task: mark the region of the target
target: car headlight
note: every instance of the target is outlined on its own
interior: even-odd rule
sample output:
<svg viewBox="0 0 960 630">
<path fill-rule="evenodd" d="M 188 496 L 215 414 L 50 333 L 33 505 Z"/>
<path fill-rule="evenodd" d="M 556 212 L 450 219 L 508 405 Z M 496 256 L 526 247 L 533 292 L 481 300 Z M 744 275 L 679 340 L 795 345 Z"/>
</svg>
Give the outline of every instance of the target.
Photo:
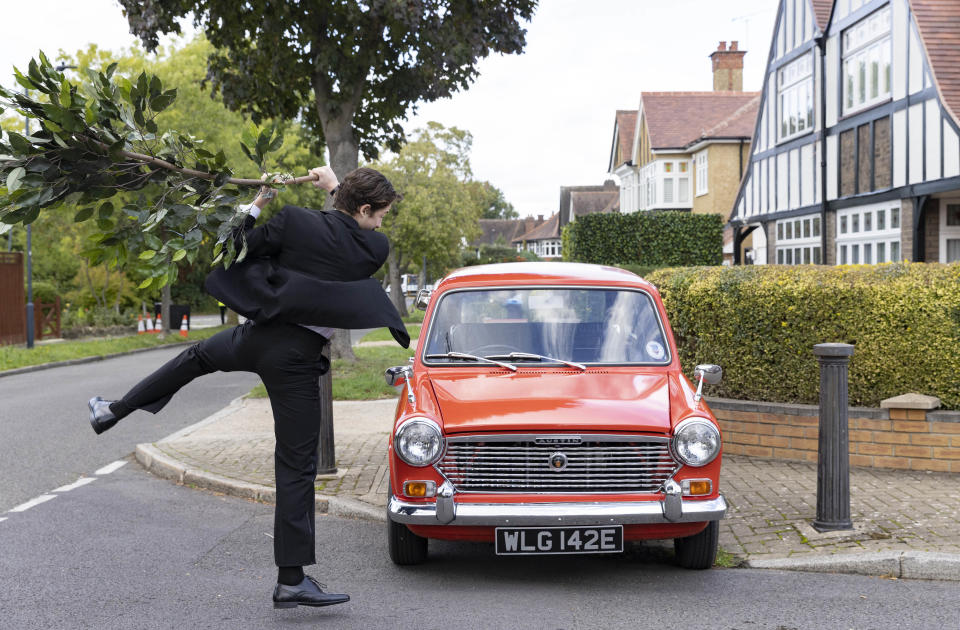
<svg viewBox="0 0 960 630">
<path fill-rule="evenodd" d="M 394 445 L 396 452 L 403 461 L 413 466 L 427 466 L 436 461 L 442 453 L 443 447 L 442 434 L 439 425 L 435 422 L 426 418 L 416 417 L 407 420 L 400 425 L 395 434 Z"/>
<path fill-rule="evenodd" d="M 688 418 L 677 425 L 671 447 L 675 458 L 682 463 L 691 466 L 703 466 L 710 463 L 720 451 L 721 441 L 719 432 L 714 424 L 705 418 Z"/>
</svg>

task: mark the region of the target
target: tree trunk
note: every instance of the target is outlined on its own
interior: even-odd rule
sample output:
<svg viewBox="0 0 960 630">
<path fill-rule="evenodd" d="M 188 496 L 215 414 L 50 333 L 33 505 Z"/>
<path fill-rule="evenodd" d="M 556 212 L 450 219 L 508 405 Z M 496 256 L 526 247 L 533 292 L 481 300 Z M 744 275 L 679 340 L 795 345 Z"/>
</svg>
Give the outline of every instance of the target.
<svg viewBox="0 0 960 630">
<path fill-rule="evenodd" d="M 350 120 L 345 120 L 343 116 L 325 118 L 321 113 L 321 118 L 330 155 L 330 165 L 339 179 L 357 168 L 359 149 Z M 331 359 L 344 359 L 355 362 L 356 357 L 352 349 L 349 330 L 336 330 L 331 341 Z M 331 200 L 328 195 L 325 207 L 330 208 Z"/>
<path fill-rule="evenodd" d="M 402 318 L 408 316 L 405 297 L 401 285 L 401 269 L 396 251 L 391 242 L 388 255 L 388 275 L 391 289 L 390 294 L 390 298 Z"/>
<path fill-rule="evenodd" d="M 159 335 L 161 338 L 165 337 L 170 327 L 170 323 L 171 289 L 169 282 L 162 288 L 161 295 L 161 309 L 162 325 Z"/>
</svg>

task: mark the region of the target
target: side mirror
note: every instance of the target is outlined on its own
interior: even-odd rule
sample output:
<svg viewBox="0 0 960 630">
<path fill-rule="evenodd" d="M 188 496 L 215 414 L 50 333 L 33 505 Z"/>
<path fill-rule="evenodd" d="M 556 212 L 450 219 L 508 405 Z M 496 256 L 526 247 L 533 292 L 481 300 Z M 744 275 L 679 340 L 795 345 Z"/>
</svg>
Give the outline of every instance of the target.
<svg viewBox="0 0 960 630">
<path fill-rule="evenodd" d="M 695 367 L 694 377 L 701 379 L 709 385 L 715 385 L 720 383 L 722 379 L 722 369 L 720 366 L 711 364 L 702 364 Z"/>
<path fill-rule="evenodd" d="M 420 289 L 415 298 L 414 303 L 415 307 L 420 310 L 426 310 L 429 303 L 432 292 L 428 289 Z"/>
<path fill-rule="evenodd" d="M 696 392 L 694 396 L 694 402 L 699 402 L 702 397 L 702 389 L 705 382 L 709 385 L 715 385 L 720 383 L 722 379 L 722 367 L 712 364 L 702 364 L 696 366 L 694 372 L 694 377 L 699 380 Z"/>
<path fill-rule="evenodd" d="M 385 381 L 389 386 L 398 386 L 406 384 L 408 401 L 411 405 L 415 405 L 416 400 L 412 390 L 410 382 L 413 376 L 413 368 L 407 364 L 403 366 L 395 366 L 387 368 L 384 373 Z"/>
<path fill-rule="evenodd" d="M 412 368 L 409 366 L 394 366 L 386 369 L 384 375 L 385 381 L 387 385 L 392 386 L 402 385 L 412 374 Z"/>
</svg>

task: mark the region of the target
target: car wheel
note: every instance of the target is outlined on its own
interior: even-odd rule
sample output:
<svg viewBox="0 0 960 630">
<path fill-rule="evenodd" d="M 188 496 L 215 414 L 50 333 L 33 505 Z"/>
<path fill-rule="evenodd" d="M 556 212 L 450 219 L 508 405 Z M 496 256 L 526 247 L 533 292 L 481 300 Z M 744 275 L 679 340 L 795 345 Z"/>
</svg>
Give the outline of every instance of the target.
<svg viewBox="0 0 960 630">
<path fill-rule="evenodd" d="M 428 539 L 417 535 L 412 532 L 403 524 L 392 521 L 388 516 L 387 520 L 388 546 L 389 555 L 392 562 L 398 565 L 415 565 L 423 563 L 427 558 Z"/>
<path fill-rule="evenodd" d="M 699 533 L 688 537 L 674 539 L 675 556 L 678 565 L 687 569 L 703 570 L 711 568 L 714 563 L 718 548 L 719 521 L 710 521 L 705 529 Z"/>
</svg>

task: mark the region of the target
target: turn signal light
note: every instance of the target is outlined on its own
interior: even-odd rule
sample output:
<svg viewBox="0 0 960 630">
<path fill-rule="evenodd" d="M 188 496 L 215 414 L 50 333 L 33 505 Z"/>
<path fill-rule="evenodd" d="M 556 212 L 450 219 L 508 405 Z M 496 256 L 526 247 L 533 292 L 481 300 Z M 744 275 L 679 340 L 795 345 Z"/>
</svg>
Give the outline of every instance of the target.
<svg viewBox="0 0 960 630">
<path fill-rule="evenodd" d="M 708 479 L 702 479 L 698 480 L 683 480 L 682 485 L 682 494 L 686 496 L 700 496 L 712 494 L 712 481 Z"/>
<path fill-rule="evenodd" d="M 403 486 L 403 492 L 405 496 L 418 498 L 427 497 L 432 497 L 436 495 L 436 484 L 432 481 L 406 481 Z"/>
</svg>

